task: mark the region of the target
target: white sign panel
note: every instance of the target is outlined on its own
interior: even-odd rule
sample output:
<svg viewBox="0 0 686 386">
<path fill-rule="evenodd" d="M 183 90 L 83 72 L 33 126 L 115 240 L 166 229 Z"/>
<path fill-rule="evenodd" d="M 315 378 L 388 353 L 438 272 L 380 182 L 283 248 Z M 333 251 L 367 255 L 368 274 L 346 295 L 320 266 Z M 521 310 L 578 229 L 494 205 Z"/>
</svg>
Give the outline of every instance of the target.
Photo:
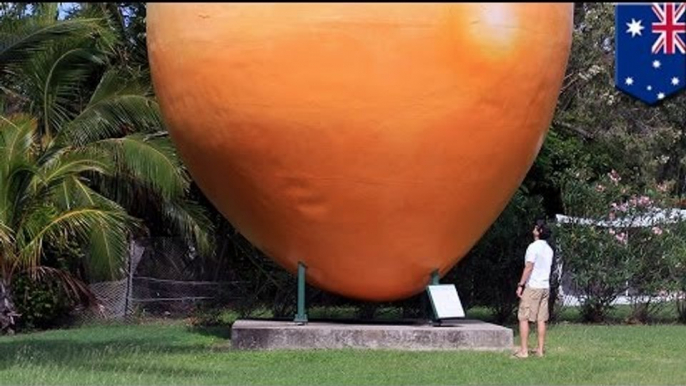
<svg viewBox="0 0 686 386">
<path fill-rule="evenodd" d="M 441 285 L 429 285 L 428 288 L 429 296 L 437 319 L 456 318 L 460 318 L 465 316 L 463 308 L 457 293 L 455 285 L 451 284 L 445 284 Z"/>
</svg>

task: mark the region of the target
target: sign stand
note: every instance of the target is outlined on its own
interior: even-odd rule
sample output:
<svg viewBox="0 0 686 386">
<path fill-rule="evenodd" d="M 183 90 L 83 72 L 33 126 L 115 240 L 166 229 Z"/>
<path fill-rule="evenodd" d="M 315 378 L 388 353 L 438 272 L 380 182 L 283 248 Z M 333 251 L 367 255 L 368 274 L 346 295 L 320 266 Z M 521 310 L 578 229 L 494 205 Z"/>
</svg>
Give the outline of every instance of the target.
<svg viewBox="0 0 686 386">
<path fill-rule="evenodd" d="M 438 272 L 434 271 L 432 274 L 431 284 L 427 286 L 428 296 L 430 300 L 433 312 L 432 319 L 433 324 L 440 326 L 442 321 L 446 319 L 464 318 L 465 314 L 455 286 L 454 284 L 439 284 L 438 276 Z"/>
</svg>

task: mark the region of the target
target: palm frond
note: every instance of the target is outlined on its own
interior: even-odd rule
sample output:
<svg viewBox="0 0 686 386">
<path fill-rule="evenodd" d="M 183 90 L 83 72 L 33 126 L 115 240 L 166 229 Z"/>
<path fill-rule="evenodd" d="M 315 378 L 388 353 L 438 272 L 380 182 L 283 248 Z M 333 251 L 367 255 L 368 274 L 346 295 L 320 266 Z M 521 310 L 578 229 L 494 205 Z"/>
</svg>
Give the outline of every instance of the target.
<svg viewBox="0 0 686 386">
<path fill-rule="evenodd" d="M 54 153 L 52 157 L 43 159 L 35 179 L 33 187 L 39 196 L 51 196 L 55 188 L 71 177 L 89 173 L 102 174 L 110 174 L 114 172 L 114 167 L 113 160 L 107 157 L 107 153 L 90 148 L 80 148 L 76 149 L 64 148 Z"/>
<path fill-rule="evenodd" d="M 110 229 L 105 222 L 101 222 L 91 230 L 88 257 L 86 263 L 89 279 L 93 281 L 107 281 L 120 279 L 125 273 L 125 264 L 128 251 L 128 233 L 120 229 Z"/>
<path fill-rule="evenodd" d="M 123 208 L 92 191 L 79 180 L 83 174 L 109 174 L 113 169 L 112 160 L 105 157 L 103 152 L 96 152 L 91 149 L 79 149 L 75 150 L 66 148 L 51 152 L 45 152 L 37 168 L 28 181 L 28 186 L 22 193 L 22 203 L 15 202 L 13 209 L 21 214 L 21 223 L 31 223 L 31 219 L 25 218 L 34 214 L 34 210 L 42 211 L 44 206 L 48 206 L 50 210 L 64 211 L 75 210 L 82 208 L 97 208 L 115 212 L 124 212 Z M 44 156 L 51 153 L 51 157 Z M 49 219 L 49 215 L 43 217 Z"/>
<path fill-rule="evenodd" d="M 0 217 L 0 250 L 5 250 L 11 246 L 14 242 L 14 234 L 13 229 L 4 223 Z"/>
<path fill-rule="evenodd" d="M 81 146 L 100 140 L 116 137 L 120 137 L 137 132 L 145 132 L 150 133 L 162 129 L 163 123 L 158 104 L 148 96 L 150 88 L 135 81 L 127 80 L 121 72 L 109 71 L 104 75 L 86 107 L 67 125 L 58 138 L 58 142 L 73 144 Z"/>
<path fill-rule="evenodd" d="M 32 205 L 26 205 L 17 217 L 22 217 L 13 225 L 15 230 L 15 239 L 16 243 L 15 248 L 17 252 L 14 257 L 14 261 L 5 263 L 11 266 L 10 271 L 14 271 L 17 269 L 32 269 L 38 266 L 39 259 L 43 251 L 44 233 L 40 231 L 60 215 L 56 208 L 48 203 L 35 203 L 35 200 Z"/>
<path fill-rule="evenodd" d="M 116 177 L 102 176 L 93 180 L 96 185 L 96 189 L 109 199 L 113 200 L 121 204 L 130 214 L 146 219 L 146 225 L 155 231 L 164 234 L 175 234 L 184 239 L 189 245 L 193 245 L 202 255 L 210 256 L 214 249 L 212 236 L 214 232 L 213 225 L 205 207 L 185 197 L 177 197 L 167 200 L 140 180 L 122 176 Z"/>
<path fill-rule="evenodd" d="M 124 272 L 124 264 L 127 253 L 128 234 L 120 229 L 110 229 L 105 222 L 100 221 L 91 231 L 90 236 L 88 258 L 85 263 L 88 270 L 88 279 L 95 281 L 117 280 Z M 81 207 L 97 207 L 112 211 L 125 212 L 125 209 L 115 202 L 108 199 L 93 190 L 75 175 L 71 175 L 68 179 L 64 180 L 60 187 L 55 189 L 54 202 L 60 209 L 71 210 Z"/>
<path fill-rule="evenodd" d="M 116 70 L 109 70 L 102 77 L 96 89 L 93 93 L 87 107 L 93 106 L 101 101 L 114 98 L 120 96 L 128 95 L 143 96 L 150 96 L 151 92 L 151 87 L 148 85 L 143 83 L 136 79 L 128 79 L 126 73 Z"/>
<path fill-rule="evenodd" d="M 3 183 L 0 187 L 0 221 L 9 227 L 15 227 L 20 220 L 25 209 L 35 197 L 30 194 L 30 187 L 36 173 L 36 169 L 31 163 L 27 163 L 17 164 L 13 165 L 12 172 L 8 175 L 0 174 L 0 178 L 2 178 Z"/>
<path fill-rule="evenodd" d="M 77 107 L 74 103 L 83 92 L 83 86 L 96 66 L 105 64 L 106 58 L 104 54 L 87 48 L 77 39 L 70 39 L 53 44 L 47 49 L 34 55 L 22 65 L 21 69 L 16 74 L 24 83 L 25 94 L 33 101 L 33 111 L 36 116 L 40 116 L 45 127 L 44 131 L 49 133 L 51 128 L 55 131 L 59 130 L 63 124 L 75 116 Z"/>
<path fill-rule="evenodd" d="M 34 136 L 37 125 L 35 119 L 25 115 L 20 115 L 10 118 L 0 115 L 0 168 L 9 174 L 11 165 L 25 161 L 34 142 Z"/>
<path fill-rule="evenodd" d="M 26 198 L 25 191 L 33 174 L 32 165 L 30 157 L 36 128 L 36 121 L 27 116 L 21 115 L 10 118 L 0 115 L 0 221 L 8 227 L 13 227 L 16 217 L 23 206 Z"/>
<path fill-rule="evenodd" d="M 84 18 L 62 21 L 58 21 L 35 18 L 29 18 L 18 25 L 10 24 L 0 27 L 0 72 L 8 71 L 10 65 L 22 63 L 36 53 L 47 49 L 54 40 L 67 37 L 81 37 L 85 35 L 106 33 L 101 24 L 101 20 L 93 18 Z"/>
<path fill-rule="evenodd" d="M 168 220 L 170 226 L 177 229 L 175 230 L 182 235 L 186 235 L 190 236 L 201 255 L 207 256 L 211 255 L 214 249 L 214 244 L 210 236 L 214 233 L 213 225 L 207 214 L 206 210 L 199 204 L 192 201 L 184 200 L 173 200 L 169 202 L 165 202 L 163 207 L 165 216 Z"/>
<path fill-rule="evenodd" d="M 54 190 L 52 198 L 55 205 L 62 210 L 69 210 L 81 207 L 92 207 L 94 206 L 111 210 L 125 210 L 117 203 L 93 190 L 87 183 L 83 181 L 76 175 L 71 175 L 65 179 L 59 187 Z"/>
<path fill-rule="evenodd" d="M 169 200 L 182 195 L 188 191 L 190 185 L 190 181 L 180 161 L 170 140 L 166 137 L 161 137 L 143 134 L 133 134 L 125 137 L 103 140 L 92 144 L 91 146 L 110 150 L 119 168 L 118 172 L 120 176 L 139 180 L 159 193 L 164 199 Z"/>
<path fill-rule="evenodd" d="M 32 209 L 30 216 L 19 230 L 21 232 L 17 236 L 19 259 L 15 265 L 32 269 L 38 266 L 45 242 L 50 242 L 60 246 L 68 239 L 74 239 L 84 244 L 89 244 L 93 230 L 103 226 L 110 232 L 126 233 L 135 226 L 135 221 L 124 212 L 100 209 L 96 207 L 86 207 L 60 212 L 47 203 L 41 207 Z M 91 256 L 91 259 L 105 259 L 108 257 L 98 256 Z"/>
<path fill-rule="evenodd" d="M 79 13 L 79 18 L 96 19 L 102 21 L 103 30 L 100 33 L 96 42 L 98 49 L 109 52 L 114 52 L 120 44 L 123 38 L 123 36 L 117 27 L 112 22 L 112 15 L 107 10 L 108 6 L 116 8 L 117 4 L 115 3 L 81 3 L 81 9 Z"/>
</svg>

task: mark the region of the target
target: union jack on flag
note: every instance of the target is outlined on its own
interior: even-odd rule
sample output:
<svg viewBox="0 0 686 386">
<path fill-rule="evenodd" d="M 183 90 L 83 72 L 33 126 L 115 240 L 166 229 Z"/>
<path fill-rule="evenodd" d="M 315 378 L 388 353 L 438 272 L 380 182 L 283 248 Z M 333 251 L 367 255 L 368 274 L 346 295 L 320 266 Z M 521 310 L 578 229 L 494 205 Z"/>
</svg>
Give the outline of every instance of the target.
<svg viewBox="0 0 686 386">
<path fill-rule="evenodd" d="M 615 23 L 616 44 L 615 63 L 615 83 L 618 89 L 652 105 L 686 88 L 686 3 L 620 3 L 616 6 Z"/>
</svg>

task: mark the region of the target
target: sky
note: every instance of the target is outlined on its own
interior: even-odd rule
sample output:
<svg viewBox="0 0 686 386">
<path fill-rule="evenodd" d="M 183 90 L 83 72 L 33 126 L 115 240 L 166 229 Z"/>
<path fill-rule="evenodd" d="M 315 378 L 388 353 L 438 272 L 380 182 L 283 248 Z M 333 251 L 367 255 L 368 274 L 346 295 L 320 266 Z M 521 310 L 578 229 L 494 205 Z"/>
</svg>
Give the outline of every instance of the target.
<svg viewBox="0 0 686 386">
<path fill-rule="evenodd" d="M 66 16 L 68 11 L 75 7 L 79 3 L 71 2 L 63 2 L 58 4 L 58 19 L 63 20 Z"/>
</svg>

